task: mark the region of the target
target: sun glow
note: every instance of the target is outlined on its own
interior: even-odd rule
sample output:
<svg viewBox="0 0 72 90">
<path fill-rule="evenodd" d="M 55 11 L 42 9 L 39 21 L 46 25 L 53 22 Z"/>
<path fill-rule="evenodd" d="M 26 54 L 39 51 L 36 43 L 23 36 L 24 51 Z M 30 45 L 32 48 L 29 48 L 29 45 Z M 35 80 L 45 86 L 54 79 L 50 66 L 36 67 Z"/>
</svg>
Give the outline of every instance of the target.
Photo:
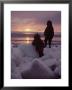
<svg viewBox="0 0 72 90">
<path fill-rule="evenodd" d="M 25 29 L 25 31 L 29 32 L 33 30 L 30 29 Z"/>
</svg>

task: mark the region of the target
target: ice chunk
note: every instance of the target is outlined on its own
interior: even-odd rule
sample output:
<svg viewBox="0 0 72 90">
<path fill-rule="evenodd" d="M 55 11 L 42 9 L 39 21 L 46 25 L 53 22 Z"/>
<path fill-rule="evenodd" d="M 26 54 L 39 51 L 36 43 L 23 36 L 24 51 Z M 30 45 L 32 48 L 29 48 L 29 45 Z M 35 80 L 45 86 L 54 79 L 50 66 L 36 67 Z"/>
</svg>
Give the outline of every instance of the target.
<svg viewBox="0 0 72 90">
<path fill-rule="evenodd" d="M 46 67 L 46 66 L 41 60 L 37 59 L 35 59 L 32 63 L 28 70 L 22 72 L 21 74 L 23 79 L 50 79 L 55 78 L 54 73 L 49 69 L 51 68 Z"/>
<path fill-rule="evenodd" d="M 12 53 L 11 58 L 11 62 L 15 62 L 16 66 L 19 66 L 20 62 L 21 64 L 23 60 L 22 53 L 18 48 L 12 48 L 11 55 Z"/>
<path fill-rule="evenodd" d="M 38 55 L 33 45 L 29 44 L 31 45 L 23 45 L 19 46 L 19 47 L 24 55 L 25 56 L 30 57 L 34 57 L 32 58 L 38 57 Z"/>
<path fill-rule="evenodd" d="M 61 65 L 57 66 L 59 67 L 56 67 L 55 71 L 54 71 L 57 78 L 61 78 Z"/>
</svg>

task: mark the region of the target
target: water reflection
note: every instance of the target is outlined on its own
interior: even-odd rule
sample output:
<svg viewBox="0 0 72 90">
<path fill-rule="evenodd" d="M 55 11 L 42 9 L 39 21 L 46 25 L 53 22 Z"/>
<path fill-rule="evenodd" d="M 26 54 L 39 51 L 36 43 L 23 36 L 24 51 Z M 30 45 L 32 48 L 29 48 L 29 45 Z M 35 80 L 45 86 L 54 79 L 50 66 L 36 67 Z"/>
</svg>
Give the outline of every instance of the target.
<svg viewBox="0 0 72 90">
<path fill-rule="evenodd" d="M 34 38 L 32 37 L 24 37 L 20 38 L 16 37 L 12 37 L 11 39 L 12 43 L 17 44 L 28 44 L 32 43 L 32 42 Z M 55 38 L 53 38 L 53 42 L 56 43 L 60 43 L 61 42 L 61 38 L 59 37 Z M 44 37 L 41 37 L 42 40 L 44 40 Z"/>
<path fill-rule="evenodd" d="M 26 43 L 29 44 L 30 42 L 30 38 L 28 37 L 26 37 Z"/>
</svg>

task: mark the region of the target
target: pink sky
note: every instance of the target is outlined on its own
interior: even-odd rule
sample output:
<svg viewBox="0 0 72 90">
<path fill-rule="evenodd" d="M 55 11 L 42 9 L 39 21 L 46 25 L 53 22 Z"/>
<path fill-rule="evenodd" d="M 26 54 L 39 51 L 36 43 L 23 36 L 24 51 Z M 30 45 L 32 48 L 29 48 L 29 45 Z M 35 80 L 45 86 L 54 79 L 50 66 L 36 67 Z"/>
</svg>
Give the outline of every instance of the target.
<svg viewBox="0 0 72 90">
<path fill-rule="evenodd" d="M 46 27 L 46 22 L 49 20 L 51 20 L 53 24 L 54 30 L 56 32 L 60 32 L 61 30 L 61 12 L 59 11 L 12 11 L 11 14 L 11 26 L 12 32 L 44 32 L 44 31 Z"/>
</svg>

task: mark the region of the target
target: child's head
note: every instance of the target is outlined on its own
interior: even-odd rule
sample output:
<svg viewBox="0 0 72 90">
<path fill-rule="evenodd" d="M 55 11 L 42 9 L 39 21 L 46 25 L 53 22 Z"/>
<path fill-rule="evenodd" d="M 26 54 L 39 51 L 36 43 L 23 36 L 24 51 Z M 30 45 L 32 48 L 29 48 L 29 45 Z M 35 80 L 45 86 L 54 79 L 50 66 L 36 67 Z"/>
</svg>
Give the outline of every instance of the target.
<svg viewBox="0 0 72 90">
<path fill-rule="evenodd" d="M 34 36 L 34 39 L 40 39 L 40 36 L 37 32 Z"/>
<path fill-rule="evenodd" d="M 47 26 L 52 26 L 52 21 L 50 20 L 47 21 Z"/>
</svg>

